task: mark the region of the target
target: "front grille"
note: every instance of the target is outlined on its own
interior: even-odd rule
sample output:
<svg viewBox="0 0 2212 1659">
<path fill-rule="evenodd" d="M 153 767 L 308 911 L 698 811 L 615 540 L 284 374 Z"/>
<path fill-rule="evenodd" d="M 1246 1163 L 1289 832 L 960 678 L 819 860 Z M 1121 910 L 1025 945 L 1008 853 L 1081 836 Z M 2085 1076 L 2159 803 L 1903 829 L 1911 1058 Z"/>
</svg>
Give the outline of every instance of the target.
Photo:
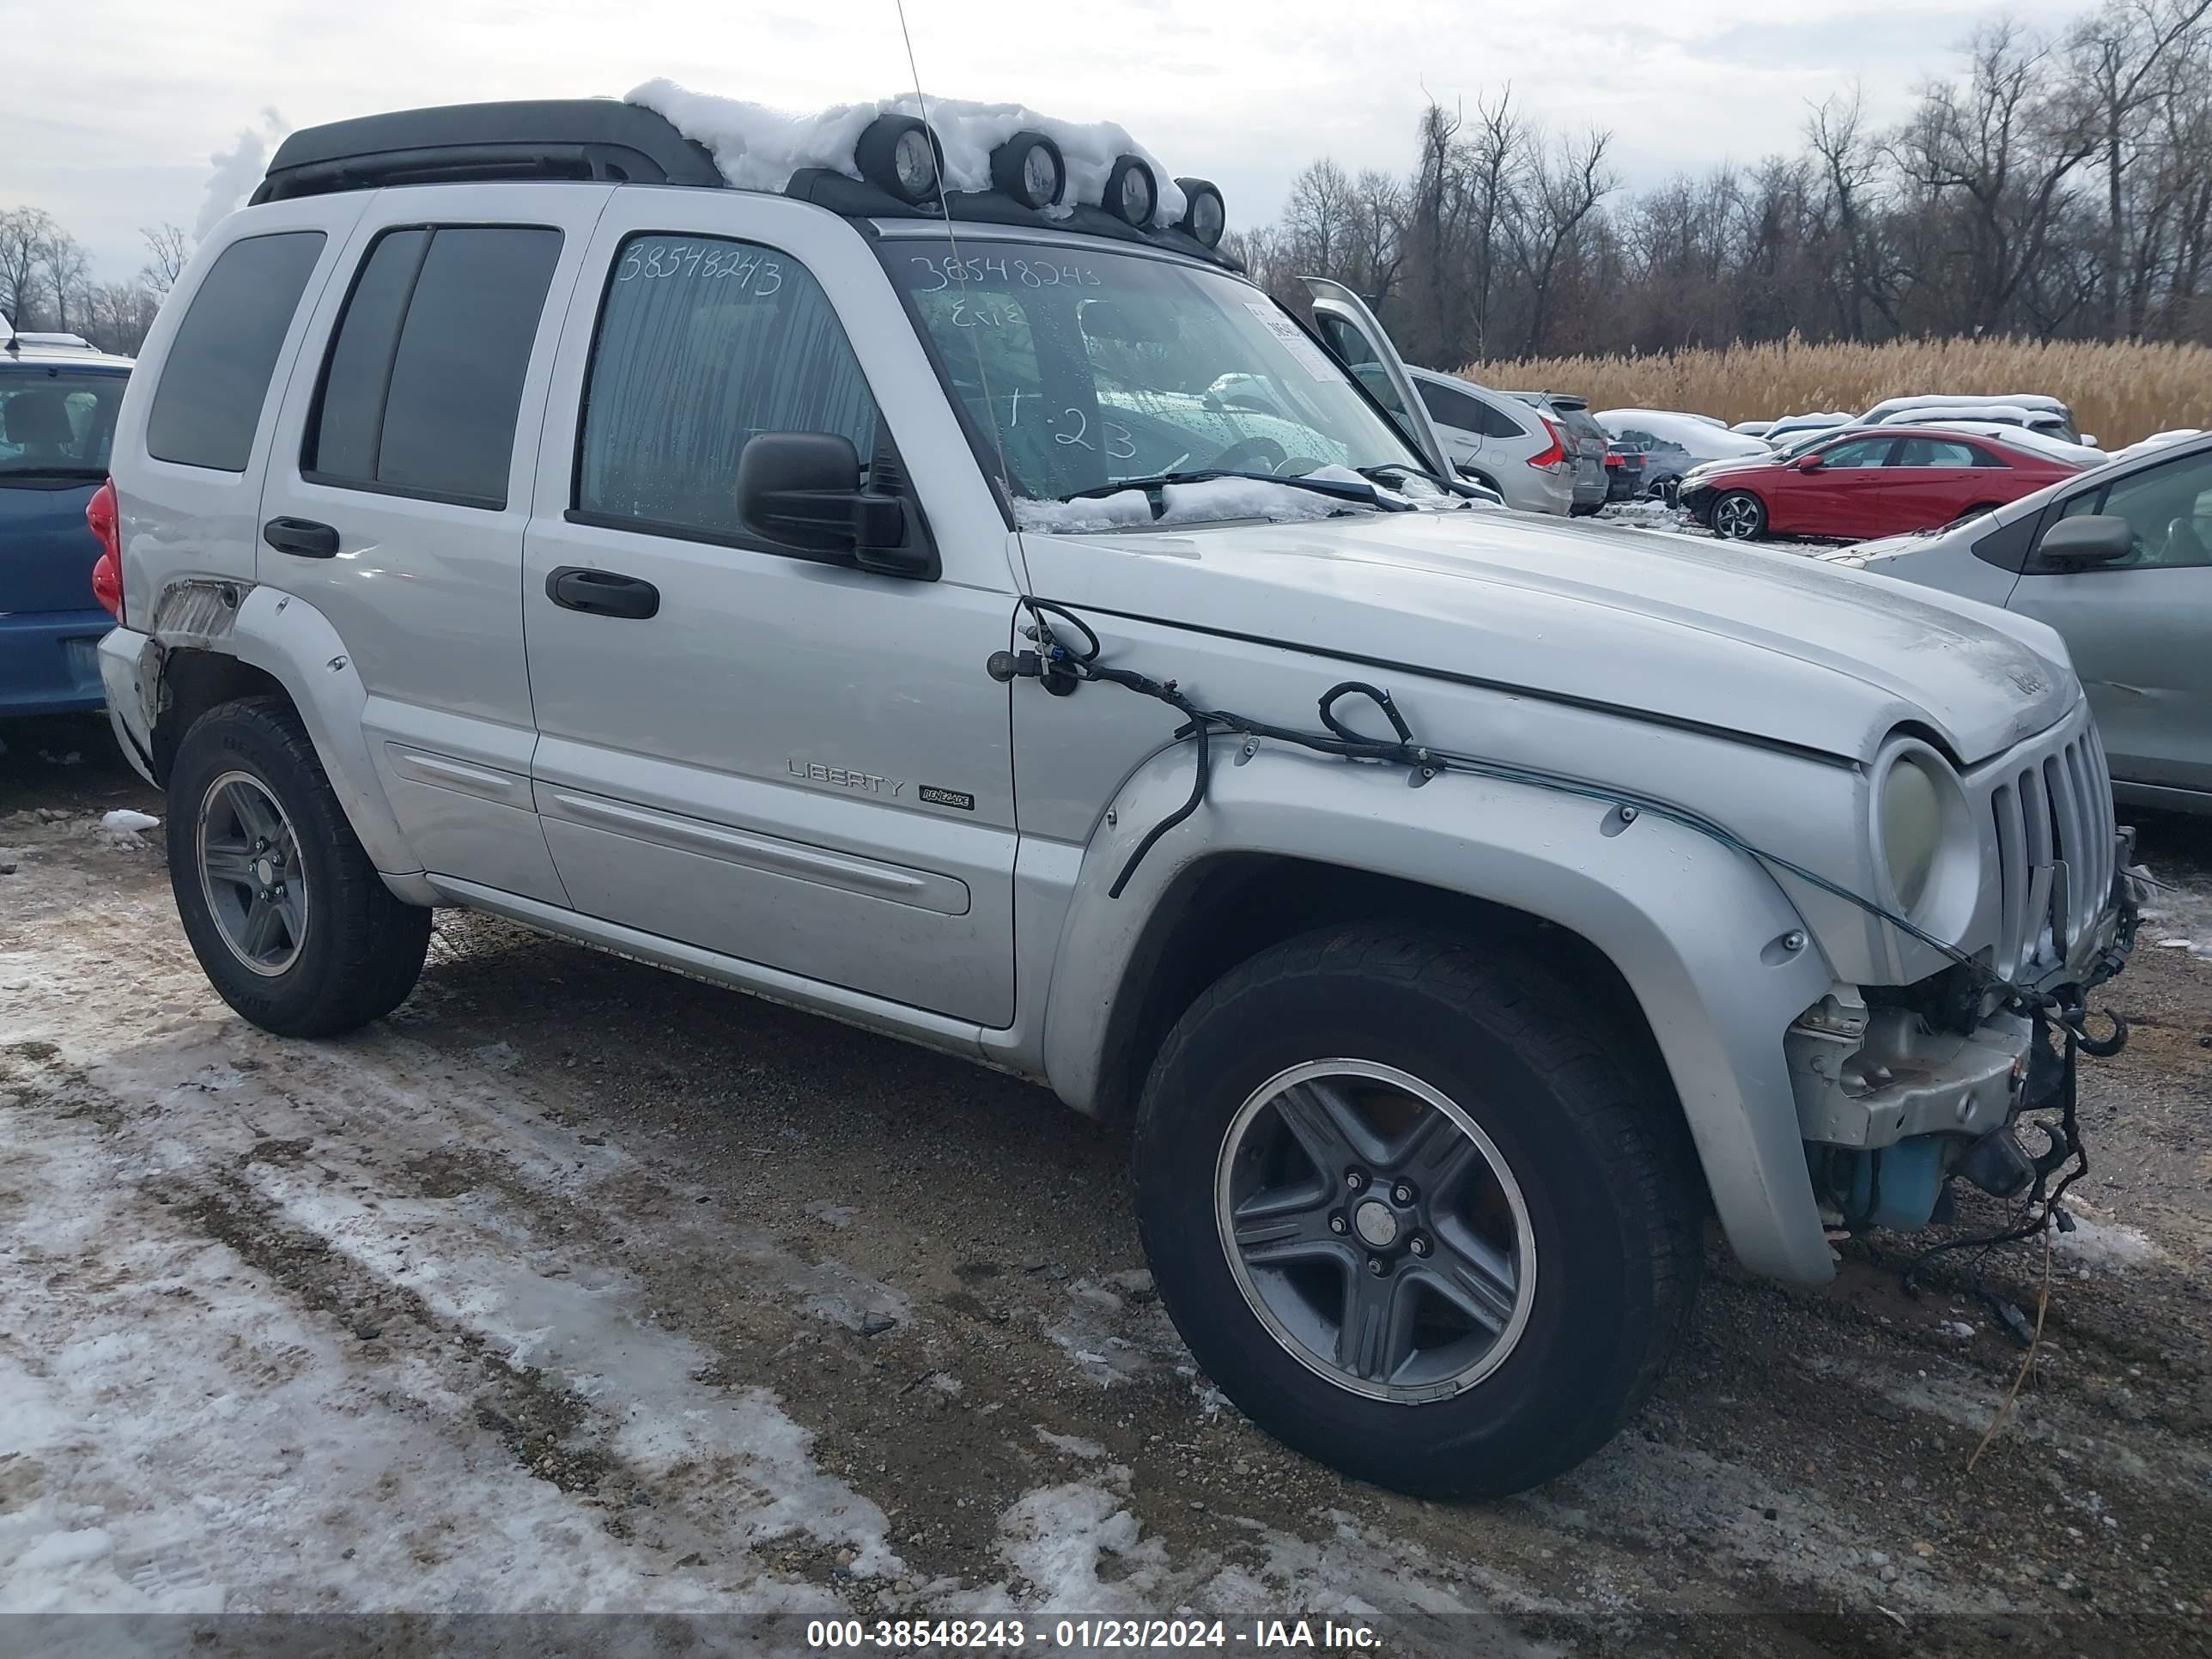
<svg viewBox="0 0 2212 1659">
<path fill-rule="evenodd" d="M 2001 892 L 1996 969 L 2015 982 L 2033 982 L 2063 963 L 2074 944 L 2093 927 L 2108 903 L 2114 880 L 2115 823 L 2106 756 L 2093 724 L 2081 717 L 2022 756 L 2007 759 L 1990 793 Z"/>
</svg>

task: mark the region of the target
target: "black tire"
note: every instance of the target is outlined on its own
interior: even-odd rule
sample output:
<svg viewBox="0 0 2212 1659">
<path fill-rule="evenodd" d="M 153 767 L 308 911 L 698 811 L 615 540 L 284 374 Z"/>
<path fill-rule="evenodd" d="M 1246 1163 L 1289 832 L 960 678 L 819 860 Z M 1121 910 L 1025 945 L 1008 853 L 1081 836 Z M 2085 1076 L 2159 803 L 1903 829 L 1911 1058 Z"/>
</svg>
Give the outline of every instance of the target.
<svg viewBox="0 0 2212 1659">
<path fill-rule="evenodd" d="M 1267 950 L 1219 980 L 1182 1017 L 1157 1058 L 1140 1104 L 1134 1149 L 1140 1233 L 1163 1303 L 1205 1371 L 1256 1424 L 1291 1447 L 1355 1477 L 1418 1496 L 1491 1497 L 1527 1489 L 1572 1467 L 1613 1437 L 1651 1392 L 1687 1322 L 1702 1264 L 1702 1192 L 1670 1094 L 1655 1080 L 1632 1078 L 1581 1001 L 1542 969 L 1437 932 L 1377 925 L 1319 932 Z M 1413 1074 L 1453 1099 L 1491 1137 L 1520 1185 L 1534 1232 L 1536 1268 L 1526 1325 L 1501 1363 L 1461 1393 L 1418 1403 L 1370 1397 L 1321 1375 L 1272 1334 L 1237 1282 L 1215 1215 L 1215 1178 L 1226 1138 L 1244 1102 L 1288 1068 L 1325 1057 L 1358 1057 Z"/>
<path fill-rule="evenodd" d="M 1762 538 L 1767 532 L 1768 514 L 1759 497 L 1747 490 L 1733 490 L 1723 493 L 1714 500 L 1710 516 L 1711 526 L 1720 538 L 1751 541 Z"/>
<path fill-rule="evenodd" d="M 1570 517 L 1594 517 L 1599 513 L 1605 503 L 1601 502 L 1594 504 L 1574 503 L 1571 505 Z"/>
<path fill-rule="evenodd" d="M 167 846 L 173 888 L 185 933 L 210 982 L 228 1005 L 252 1024 L 281 1036 L 321 1037 L 349 1031 L 392 1012 L 413 989 L 425 957 L 432 913 L 401 901 L 385 885 L 355 835 L 298 717 L 283 698 L 263 696 L 220 705 L 195 720 L 179 746 L 167 783 Z M 289 821 L 304 880 L 304 934 L 289 966 L 276 973 L 256 972 L 238 956 L 213 911 L 199 861 L 199 822 L 217 781 L 242 773 L 259 787 Z"/>
</svg>

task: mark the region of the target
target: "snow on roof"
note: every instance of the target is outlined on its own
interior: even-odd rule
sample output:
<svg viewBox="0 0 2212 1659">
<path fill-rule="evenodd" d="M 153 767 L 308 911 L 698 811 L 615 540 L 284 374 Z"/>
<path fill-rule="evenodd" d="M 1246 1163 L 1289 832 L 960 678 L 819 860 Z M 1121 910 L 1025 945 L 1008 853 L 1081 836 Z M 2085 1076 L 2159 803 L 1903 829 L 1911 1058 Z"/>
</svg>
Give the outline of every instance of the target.
<svg viewBox="0 0 2212 1659">
<path fill-rule="evenodd" d="M 732 98 L 694 92 L 662 77 L 633 89 L 624 100 L 653 111 L 710 152 L 726 181 L 738 188 L 781 192 L 800 168 L 822 167 L 860 179 L 854 149 L 871 122 L 886 112 L 921 117 L 922 106 L 914 93 L 872 102 L 840 105 L 815 113 L 795 113 Z M 955 192 L 989 190 L 991 150 L 1019 131 L 1039 131 L 1059 145 L 1067 171 L 1066 202 L 1101 205 L 1111 166 L 1122 155 L 1134 155 L 1151 165 L 1159 190 L 1154 223 L 1171 226 L 1185 213 L 1186 198 L 1166 167 L 1115 122 L 1077 123 L 1050 118 L 1019 104 L 989 104 L 931 97 L 926 115 L 944 151 L 944 184 Z"/>
<path fill-rule="evenodd" d="M 2200 428 L 2175 428 L 2155 433 L 2136 443 L 2111 453 L 2110 459 L 2113 460 L 2130 459 L 2164 447 L 2203 435 Z"/>
<path fill-rule="evenodd" d="M 2066 404 L 2053 396 L 2022 392 L 1991 395 L 1976 394 L 1919 394 L 1893 398 L 1881 401 L 1858 418 L 1863 424 L 1882 423 L 1899 410 L 2002 405 L 2067 414 Z"/>
<path fill-rule="evenodd" d="M 1646 432 L 1665 442 L 1676 445 L 1698 459 L 1723 459 L 1769 453 L 1769 446 L 1763 439 L 1730 431 L 1698 416 L 1685 412 L 1634 408 L 1596 411 L 1594 417 L 1613 440 L 1620 440 L 1627 428 Z"/>
<path fill-rule="evenodd" d="M 2038 420 L 2047 424 L 2057 418 L 2051 410 L 2033 410 L 2023 405 L 1972 401 L 1957 404 L 1917 405 L 1910 409 L 1895 410 L 1867 423 L 1889 425 L 1921 424 L 1946 420 L 1970 420 L 2026 428 Z"/>
<path fill-rule="evenodd" d="M 1990 440 L 2019 450 L 2083 467 L 2100 466 L 2113 458 L 2094 447 L 2074 443 L 2024 426 L 1970 418 L 1941 417 L 1892 422 L 1886 425 L 1918 427 L 1954 432 Z"/>
</svg>

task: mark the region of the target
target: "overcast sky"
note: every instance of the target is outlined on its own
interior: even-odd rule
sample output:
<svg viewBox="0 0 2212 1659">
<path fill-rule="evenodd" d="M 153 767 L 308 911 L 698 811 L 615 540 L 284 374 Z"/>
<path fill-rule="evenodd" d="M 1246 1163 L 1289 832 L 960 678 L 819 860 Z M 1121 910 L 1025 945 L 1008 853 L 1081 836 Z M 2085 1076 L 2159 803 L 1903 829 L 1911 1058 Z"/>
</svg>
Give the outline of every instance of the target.
<svg viewBox="0 0 2212 1659">
<path fill-rule="evenodd" d="M 1236 225 L 1273 218 L 1297 169 L 1325 153 L 1349 167 L 1406 167 L 1423 94 L 1468 102 L 1510 82 L 1517 103 L 1558 127 L 1607 126 L 1617 135 L 1619 168 L 1630 185 L 1793 147 L 1808 104 L 1858 81 L 1876 112 L 1893 115 L 1921 80 L 1956 70 L 1955 45 L 2002 0 L 1407 0 L 1369 7 L 1282 0 L 1097 0 L 1076 7 L 1019 0 L 906 0 L 925 88 L 937 95 L 1024 102 L 1057 117 L 1118 119 L 1175 170 L 1218 181 Z M 799 109 L 894 94 L 912 87 L 892 0 L 376 0 L 359 7 L 302 0 L 230 0 L 186 9 L 170 0 L 82 0 L 61 10 L 0 0 L 0 206 L 30 204 L 49 210 L 88 246 L 103 276 L 127 276 L 142 260 L 137 228 L 167 219 L 191 229 L 200 216 L 216 155 L 274 112 L 293 127 L 385 109 L 479 99 L 615 94 L 660 74 L 696 88 Z M 2033 23 L 2060 23 L 2085 8 L 2064 0 L 2013 0 L 2005 9 Z"/>
</svg>

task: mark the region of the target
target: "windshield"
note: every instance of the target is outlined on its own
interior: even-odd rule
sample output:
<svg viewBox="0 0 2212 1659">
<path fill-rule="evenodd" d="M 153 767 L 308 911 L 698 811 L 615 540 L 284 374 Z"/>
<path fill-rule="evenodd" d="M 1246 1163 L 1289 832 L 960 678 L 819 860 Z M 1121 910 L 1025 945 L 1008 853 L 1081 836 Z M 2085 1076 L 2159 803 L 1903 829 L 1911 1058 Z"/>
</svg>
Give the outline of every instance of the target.
<svg viewBox="0 0 2212 1659">
<path fill-rule="evenodd" d="M 1228 275 L 1106 246 L 1072 247 L 962 235 L 957 258 L 945 240 L 885 238 L 878 246 L 890 273 L 935 346 L 942 371 L 984 441 L 983 465 L 995 476 L 1001 448 L 1015 496 L 1055 502 L 1127 481 L 1203 471 L 1299 477 L 1322 469 L 1422 468 L 1423 463 L 1330 357 L 1262 292 Z"/>
<path fill-rule="evenodd" d="M 81 478 L 99 479 L 106 476 L 116 414 L 127 381 L 125 375 L 39 364 L 9 365 L 0 361 L 0 484 Z"/>
</svg>

